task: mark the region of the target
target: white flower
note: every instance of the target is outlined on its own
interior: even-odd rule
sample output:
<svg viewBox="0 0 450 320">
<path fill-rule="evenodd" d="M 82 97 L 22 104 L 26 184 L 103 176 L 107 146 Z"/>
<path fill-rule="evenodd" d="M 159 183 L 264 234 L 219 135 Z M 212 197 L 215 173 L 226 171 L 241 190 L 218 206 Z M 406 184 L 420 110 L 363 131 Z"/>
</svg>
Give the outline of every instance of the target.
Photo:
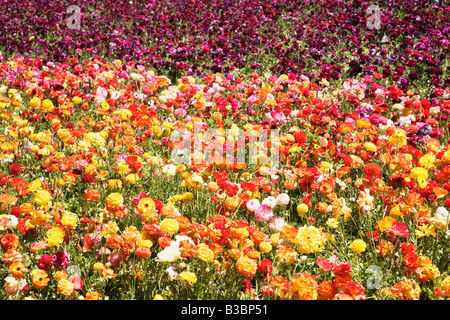
<svg viewBox="0 0 450 320">
<path fill-rule="evenodd" d="M 246 209 L 251 213 L 255 212 L 258 207 L 260 206 L 260 202 L 256 199 L 250 199 L 246 204 Z"/>
<path fill-rule="evenodd" d="M 173 266 L 172 266 L 168 268 L 167 268 L 165 272 L 168 274 L 169 281 L 172 281 L 177 279 L 178 278 L 178 274 L 175 270 Z"/>
<path fill-rule="evenodd" d="M 270 221 L 269 223 L 269 227 L 272 232 L 277 233 L 281 231 L 282 227 L 286 226 L 287 224 L 285 221 L 284 217 L 273 217 Z"/>
<path fill-rule="evenodd" d="M 157 257 L 157 261 L 160 262 L 173 262 L 181 258 L 181 253 L 179 249 L 179 245 L 176 241 L 172 241 L 169 246 L 165 247 L 162 251 L 158 253 Z"/>
<path fill-rule="evenodd" d="M 262 205 L 265 205 L 273 209 L 276 206 L 277 202 L 276 198 L 272 196 L 270 196 L 266 198 L 262 201 Z"/>
<path fill-rule="evenodd" d="M 176 166 L 172 164 L 168 164 L 164 166 L 163 167 L 162 169 L 163 173 L 164 173 L 170 176 L 174 176 L 176 173 Z"/>
<path fill-rule="evenodd" d="M 447 209 L 443 207 L 438 207 L 436 210 L 435 215 L 438 216 L 438 215 L 443 217 L 446 218 L 448 217 L 449 213 Z"/>
<path fill-rule="evenodd" d="M 280 206 L 284 206 L 290 203 L 290 199 L 289 195 L 285 193 L 280 193 L 276 198 L 276 204 Z"/>
</svg>

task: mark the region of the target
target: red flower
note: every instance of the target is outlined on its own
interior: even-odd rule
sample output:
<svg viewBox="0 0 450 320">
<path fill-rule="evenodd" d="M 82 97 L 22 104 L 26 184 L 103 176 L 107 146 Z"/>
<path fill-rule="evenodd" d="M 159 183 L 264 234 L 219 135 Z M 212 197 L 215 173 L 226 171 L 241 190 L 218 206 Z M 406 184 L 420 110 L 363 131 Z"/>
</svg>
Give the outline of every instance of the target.
<svg viewBox="0 0 450 320">
<path fill-rule="evenodd" d="M 375 241 L 373 242 L 378 242 L 380 238 L 380 236 L 379 232 L 375 231 L 370 231 L 366 233 L 367 238 L 370 240 Z"/>
<path fill-rule="evenodd" d="M 273 268 L 271 260 L 265 258 L 259 261 L 258 262 L 258 266 L 257 268 L 259 272 L 267 276 L 269 276 L 272 274 L 273 270 Z"/>
<path fill-rule="evenodd" d="M 294 137 L 297 143 L 301 145 L 305 143 L 307 139 L 306 134 L 304 131 L 300 130 L 294 133 Z"/>
<path fill-rule="evenodd" d="M 409 254 L 405 255 L 403 260 L 404 264 L 407 268 L 411 270 L 416 270 L 414 269 L 418 268 L 417 259 L 418 261 L 418 256 L 414 253 L 407 253 Z"/>
<path fill-rule="evenodd" d="M 410 253 L 415 253 L 415 245 L 411 243 L 405 242 L 404 242 L 400 244 L 401 253 L 404 257 L 405 256 Z"/>
<path fill-rule="evenodd" d="M 16 176 L 26 172 L 26 167 L 24 165 L 20 164 L 12 164 L 9 170 L 11 174 L 12 175 Z"/>
<path fill-rule="evenodd" d="M 333 267 L 333 272 L 342 277 L 348 277 L 351 271 L 351 267 L 349 263 L 339 263 Z"/>
<path fill-rule="evenodd" d="M 376 164 L 370 163 L 366 165 L 365 165 L 363 169 L 365 175 L 371 179 L 374 179 L 380 176 L 381 176 L 381 171 L 380 167 Z"/>
</svg>

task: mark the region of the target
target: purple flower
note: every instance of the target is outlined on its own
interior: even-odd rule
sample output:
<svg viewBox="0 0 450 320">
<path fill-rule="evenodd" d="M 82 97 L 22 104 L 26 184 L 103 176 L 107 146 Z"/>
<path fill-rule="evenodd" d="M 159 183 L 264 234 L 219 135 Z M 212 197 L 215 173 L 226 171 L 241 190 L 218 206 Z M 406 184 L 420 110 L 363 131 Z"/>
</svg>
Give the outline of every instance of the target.
<svg viewBox="0 0 450 320">
<path fill-rule="evenodd" d="M 430 124 L 426 123 L 419 122 L 417 125 L 418 128 L 416 134 L 421 136 L 425 136 L 429 135 L 432 131 L 432 128 Z"/>
<path fill-rule="evenodd" d="M 70 260 L 68 254 L 64 251 L 60 250 L 53 253 L 51 257 L 51 263 L 55 268 L 59 270 L 63 270 L 67 268 L 70 264 Z"/>
</svg>

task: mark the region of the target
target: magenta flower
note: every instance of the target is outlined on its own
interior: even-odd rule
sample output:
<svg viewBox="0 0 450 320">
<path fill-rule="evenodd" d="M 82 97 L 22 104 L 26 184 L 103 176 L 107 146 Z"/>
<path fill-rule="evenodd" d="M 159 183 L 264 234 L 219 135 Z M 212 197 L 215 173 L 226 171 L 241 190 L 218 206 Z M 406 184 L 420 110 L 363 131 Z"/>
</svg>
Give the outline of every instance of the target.
<svg viewBox="0 0 450 320">
<path fill-rule="evenodd" d="M 53 253 L 51 257 L 51 262 L 52 266 L 59 270 L 63 270 L 67 268 L 70 264 L 70 260 L 68 254 L 64 251 L 60 250 Z"/>
</svg>

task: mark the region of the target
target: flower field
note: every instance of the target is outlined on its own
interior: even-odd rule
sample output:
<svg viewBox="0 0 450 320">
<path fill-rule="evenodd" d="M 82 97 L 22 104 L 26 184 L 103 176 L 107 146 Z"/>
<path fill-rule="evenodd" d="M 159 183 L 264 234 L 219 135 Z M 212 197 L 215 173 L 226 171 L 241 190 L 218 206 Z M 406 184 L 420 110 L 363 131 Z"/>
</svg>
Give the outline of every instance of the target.
<svg viewBox="0 0 450 320">
<path fill-rule="evenodd" d="M 0 261 L 0 300 L 159 300 L 445 300 L 450 298 L 450 75 L 450 6 L 443 1 L 409 0 L 379 0 L 379 28 L 370 27 L 369 1 L 208 0 L 170 1 L 77 1 L 79 28 L 70 27 L 69 1 L 0 1 Z"/>
</svg>

